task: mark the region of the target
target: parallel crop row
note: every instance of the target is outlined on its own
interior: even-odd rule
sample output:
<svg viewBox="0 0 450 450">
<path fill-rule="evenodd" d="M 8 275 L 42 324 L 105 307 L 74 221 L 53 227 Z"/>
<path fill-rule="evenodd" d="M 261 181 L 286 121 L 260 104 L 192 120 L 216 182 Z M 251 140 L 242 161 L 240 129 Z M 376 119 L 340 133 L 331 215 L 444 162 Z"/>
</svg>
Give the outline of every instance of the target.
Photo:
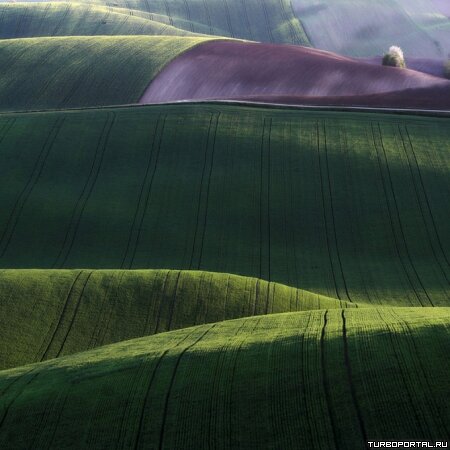
<svg viewBox="0 0 450 450">
<path fill-rule="evenodd" d="M 57 2 L 31 3 L 0 3 L 0 38 L 3 39 L 54 36 L 84 36 L 107 35 L 175 35 L 182 36 L 192 34 L 188 31 L 169 26 L 160 18 L 156 21 L 144 14 L 140 16 L 132 13 L 123 14 L 125 10 L 99 5 L 76 3 Z"/>
<path fill-rule="evenodd" d="M 151 36 L 103 36 L 99 37 L 79 37 L 43 38 L 4 40 L 0 41 L 0 64 L 9 68 L 0 74 L 0 106 L 1 111 L 35 110 L 136 103 L 150 82 L 161 68 L 180 53 L 208 39 L 203 37 Z M 23 74 L 31 74 L 28 78 Z"/>
<path fill-rule="evenodd" d="M 122 340 L 208 323 L 243 317 L 279 312 L 299 311 L 326 308 L 342 308 L 355 306 L 312 293 L 257 279 L 217 273 L 170 270 L 133 271 L 51 270 L 7 270 L 0 273 L 0 370 L 18 365 L 45 360 L 86 350 Z"/>
<path fill-rule="evenodd" d="M 197 269 L 251 276 L 294 286 L 347 302 L 379 304 L 437 306 L 447 305 L 449 294 L 448 209 L 440 207 L 448 191 L 448 135 L 445 122 L 378 116 L 345 116 L 243 109 L 230 107 L 184 106 L 114 110 L 102 111 L 2 117 L 0 124 L 3 142 L 0 158 L 4 183 L 0 215 L 1 267 L 75 268 L 79 267 L 139 269 L 150 268 Z M 57 133 L 52 127 L 64 118 L 64 123 Z"/>
<path fill-rule="evenodd" d="M 402 440 L 444 440 L 449 438 L 447 401 L 448 387 L 448 308 L 383 308 L 316 311 L 249 318 L 201 326 L 120 343 L 65 358 L 0 373 L 0 444 L 18 447 L 63 448 L 78 445 L 100 448 L 198 448 L 198 442 L 219 448 L 264 448 L 268 442 L 276 442 L 280 448 L 308 447 L 314 449 L 364 448 L 366 440 L 386 440 L 394 436 Z"/>
</svg>

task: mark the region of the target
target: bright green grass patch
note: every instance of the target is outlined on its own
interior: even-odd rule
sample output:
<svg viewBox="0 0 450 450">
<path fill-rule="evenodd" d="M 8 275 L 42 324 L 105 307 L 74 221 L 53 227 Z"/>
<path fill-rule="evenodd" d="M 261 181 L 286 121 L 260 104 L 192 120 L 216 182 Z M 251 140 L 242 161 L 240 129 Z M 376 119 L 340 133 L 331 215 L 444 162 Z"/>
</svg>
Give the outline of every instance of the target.
<svg viewBox="0 0 450 450">
<path fill-rule="evenodd" d="M 111 2 L 104 0 L 82 0 L 77 3 L 113 7 L 113 11 L 138 16 L 163 23 L 190 32 L 267 42 L 309 45 L 309 41 L 299 20 L 293 12 L 290 0 L 156 0 L 118 0 Z"/>
<path fill-rule="evenodd" d="M 241 317 L 283 312 L 356 306 L 279 284 L 257 279 L 217 273 L 163 270 L 131 271 L 49 270 L 8 270 L 0 273 L 0 369 L 23 365 L 86 350 L 119 341 L 199 324 L 215 322 Z"/>
<path fill-rule="evenodd" d="M 0 3 L 0 39 L 48 36 L 77 36 L 110 35 L 176 35 L 181 36 L 192 35 L 192 33 L 149 19 L 128 14 L 124 14 L 120 11 L 98 5 L 59 2 L 55 3 L 40 2 L 38 3 Z"/>
<path fill-rule="evenodd" d="M 0 372 L 0 445 L 4 448 L 146 448 L 195 449 L 213 446 L 217 448 L 251 448 L 360 449 L 369 440 L 448 440 L 450 417 L 448 402 L 449 394 L 450 312 L 448 308 L 369 308 L 344 310 L 316 311 L 256 317 L 201 326 L 120 343 L 71 356 L 11 370 Z"/>
<path fill-rule="evenodd" d="M 375 114 L 328 113 L 215 105 L 182 105 L 178 106 L 152 106 L 83 111 L 0 115 L 0 266 L 6 268 L 113 268 L 136 269 L 159 268 L 202 270 L 243 275 L 273 281 L 345 301 L 402 306 L 449 306 L 450 210 L 442 206 L 448 202 L 450 159 L 450 120 Z"/>
<path fill-rule="evenodd" d="M 9 69 L 0 72 L 0 110 L 27 110 L 53 108 L 61 108 L 136 103 L 142 95 L 149 83 L 162 67 L 178 55 L 192 47 L 209 39 L 202 37 L 152 36 L 130 36 L 124 37 L 98 36 L 94 37 L 65 37 L 0 40 L 0 65 Z"/>
</svg>

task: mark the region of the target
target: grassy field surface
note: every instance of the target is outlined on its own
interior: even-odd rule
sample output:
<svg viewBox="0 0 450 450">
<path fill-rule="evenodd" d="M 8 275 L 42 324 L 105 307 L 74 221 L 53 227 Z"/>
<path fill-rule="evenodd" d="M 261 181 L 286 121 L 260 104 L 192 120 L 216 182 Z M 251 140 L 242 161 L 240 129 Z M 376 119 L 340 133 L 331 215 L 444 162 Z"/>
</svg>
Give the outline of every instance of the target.
<svg viewBox="0 0 450 450">
<path fill-rule="evenodd" d="M 48 36 L 78 36 L 101 35 L 176 35 L 180 36 L 193 35 L 190 32 L 176 28 L 167 24 L 145 18 L 123 13 L 121 9 L 114 9 L 97 5 L 59 2 L 55 3 L 46 2 L 32 3 L 0 3 L 0 39 Z"/>
<path fill-rule="evenodd" d="M 230 273 L 273 281 L 349 302 L 404 306 L 447 306 L 449 301 L 449 209 L 444 207 L 449 198 L 450 136 L 449 120 L 389 115 L 309 112 L 216 105 L 186 105 L 178 106 L 152 106 L 50 113 L 6 114 L 0 115 L 0 178 L 1 182 L 0 239 L 0 266 L 4 268 L 61 268 L 186 269 Z"/>
<path fill-rule="evenodd" d="M 438 3 L 425 0 L 382 0 L 375 2 L 369 2 L 365 0 L 293 0 L 292 4 L 297 17 L 301 18 L 303 24 L 313 46 L 338 53 L 353 56 L 371 56 L 384 54 L 391 45 L 399 45 L 404 50 L 406 58 L 410 57 L 446 58 L 450 50 L 450 20 Z"/>
<path fill-rule="evenodd" d="M 0 450 L 120 449 L 369 450 L 368 441 L 450 441 L 450 117 L 348 112 L 217 103 L 141 105 L 137 102 L 216 98 L 233 98 L 285 103 L 354 105 L 449 109 L 449 82 L 424 73 L 381 67 L 378 57 L 392 45 L 400 45 L 423 71 L 435 74 L 450 51 L 450 8 L 443 0 L 105 0 L 0 2 Z M 371 57 L 370 64 L 310 48 L 275 43 L 310 45 L 346 55 Z"/>
<path fill-rule="evenodd" d="M 62 356 L 120 341 L 200 324 L 216 322 L 242 317 L 292 311 L 353 307 L 356 305 L 263 280 L 232 275 L 204 272 L 164 270 L 129 271 L 55 270 L 7 270 L 0 273 L 0 370 Z"/>
<path fill-rule="evenodd" d="M 171 60 L 184 51 L 209 39 L 201 37 L 154 36 L 98 36 L 94 37 L 49 37 L 0 40 L 0 66 L 9 68 L 0 72 L 0 110 L 27 110 L 51 108 L 61 108 L 133 103 L 137 102 L 154 76 Z"/>
<path fill-rule="evenodd" d="M 0 372 L 0 445 L 4 448 L 165 448 L 268 448 L 349 449 L 365 448 L 366 441 L 392 439 L 421 441 L 449 439 L 450 412 L 448 402 L 449 394 L 450 311 L 446 308 L 386 308 L 375 308 L 301 312 L 249 318 L 201 326 L 119 343 L 63 358 Z"/>
<path fill-rule="evenodd" d="M 294 14 L 290 0 L 248 0 L 244 1 L 214 0 L 151 0 L 117 0 L 113 3 L 102 0 L 80 0 L 79 3 L 102 6 L 114 6 L 114 11 L 130 15 L 138 16 L 173 26 L 190 32 L 252 40 L 270 42 L 309 45 L 309 40 L 298 17 Z"/>
</svg>

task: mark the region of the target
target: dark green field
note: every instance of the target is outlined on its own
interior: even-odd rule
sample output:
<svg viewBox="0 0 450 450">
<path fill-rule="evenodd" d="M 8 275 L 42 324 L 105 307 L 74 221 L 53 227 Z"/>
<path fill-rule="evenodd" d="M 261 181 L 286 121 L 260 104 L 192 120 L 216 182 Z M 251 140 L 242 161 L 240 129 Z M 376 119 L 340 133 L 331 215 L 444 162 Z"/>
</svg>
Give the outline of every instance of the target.
<svg viewBox="0 0 450 450">
<path fill-rule="evenodd" d="M 404 306 L 447 306 L 449 298 L 448 209 L 440 207 L 448 200 L 449 136 L 448 119 L 418 118 L 403 116 L 304 112 L 214 105 L 187 105 L 8 115 L 0 116 L 1 137 L 0 174 L 3 181 L 0 217 L 0 266 L 6 268 L 105 268 L 140 269 L 155 268 L 203 270 L 255 277 L 284 284 L 345 301 Z"/>
<path fill-rule="evenodd" d="M 1 448 L 256 448 L 357 449 L 370 439 L 445 439 L 449 437 L 449 263 L 448 192 L 450 119 L 375 114 L 319 112 L 212 104 L 208 105 L 153 106 L 53 112 L 4 114 L 0 115 L 0 173 L 2 181 L 0 227 L 0 368 L 0 421 Z"/>
<path fill-rule="evenodd" d="M 450 433 L 450 112 L 363 112 L 276 106 L 269 103 L 386 106 L 444 110 L 450 84 L 442 79 L 450 22 L 444 0 L 320 0 L 104 0 L 0 2 L 0 450 L 124 449 L 369 450 L 369 441 L 449 441 Z M 374 66 L 390 45 L 401 45 L 421 72 Z M 248 99 L 269 102 L 263 106 L 217 100 Z M 226 39 L 233 42 L 216 42 L 188 51 L 206 41 Z M 371 57 L 363 61 L 351 60 L 341 54 Z"/>
</svg>

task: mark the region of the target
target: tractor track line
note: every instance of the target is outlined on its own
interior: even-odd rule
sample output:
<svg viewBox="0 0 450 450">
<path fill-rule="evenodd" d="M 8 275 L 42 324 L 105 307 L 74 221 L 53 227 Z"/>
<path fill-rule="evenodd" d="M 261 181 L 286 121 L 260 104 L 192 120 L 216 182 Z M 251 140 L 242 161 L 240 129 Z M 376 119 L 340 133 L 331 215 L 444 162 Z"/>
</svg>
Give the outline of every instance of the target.
<svg viewBox="0 0 450 450">
<path fill-rule="evenodd" d="M 144 398 L 143 397 L 141 412 L 139 417 L 136 435 L 134 445 L 134 450 L 138 449 L 141 438 L 143 428 L 144 424 L 144 419 L 146 406 L 154 380 L 163 360 L 168 353 L 173 349 L 177 347 L 183 343 L 197 328 L 186 335 L 180 340 L 172 346 L 163 351 L 159 356 L 151 375 Z"/>
<path fill-rule="evenodd" d="M 369 439 L 364 421 L 360 404 L 357 397 L 356 392 L 355 384 L 353 378 L 353 371 L 350 359 L 349 352 L 346 321 L 345 312 L 343 308 L 341 312 L 342 324 L 342 333 L 344 344 L 344 357 L 348 380 L 350 388 L 353 404 L 356 411 L 359 427 L 362 434 L 363 439 L 364 443 L 364 448 L 368 449 L 369 447 L 367 443 Z"/>
<path fill-rule="evenodd" d="M 221 114 L 222 113 L 216 114 L 215 121 L 212 142 L 211 157 L 211 161 L 209 167 L 209 171 L 207 180 L 206 191 L 205 207 L 204 220 L 201 239 L 200 244 L 200 251 L 198 263 L 197 267 L 199 271 L 201 267 L 201 262 L 203 255 L 203 250 L 204 244 L 207 225 L 208 208 L 209 204 L 210 190 L 211 181 L 216 147 L 216 141 L 219 122 Z"/>
<path fill-rule="evenodd" d="M 207 169 L 208 161 L 208 156 L 211 138 L 214 116 L 216 115 L 211 113 L 208 128 L 206 143 L 206 147 L 204 153 L 204 158 L 201 177 L 199 187 L 198 197 L 197 204 L 196 221 L 194 234 L 192 244 L 191 256 L 189 265 L 189 269 L 192 270 L 194 263 L 194 256 L 195 256 L 199 230 L 200 216 L 202 203 L 203 191 L 203 186 Z M 196 266 L 200 268 L 200 259 Z M 213 157 L 214 148 L 210 149 Z"/>
<path fill-rule="evenodd" d="M 129 266 L 130 270 L 132 268 L 136 255 L 137 250 L 142 231 L 142 227 L 148 210 L 148 206 L 150 202 L 151 193 L 158 165 L 164 133 L 166 123 L 167 115 L 165 115 L 162 120 L 161 130 L 159 135 L 156 129 L 154 138 L 158 140 L 158 144 L 154 160 L 154 164 L 151 171 L 151 175 L 142 213 L 139 223 L 136 239 L 133 245 L 133 250 Z M 152 145 L 152 157 L 153 155 L 153 147 L 154 141 Z"/>
<path fill-rule="evenodd" d="M 149 152 L 148 160 L 143 180 L 141 186 L 138 199 L 137 205 L 134 213 L 131 227 L 128 238 L 127 245 L 120 267 L 123 269 L 125 267 L 125 263 L 130 248 L 133 235 L 136 224 L 137 218 L 140 212 L 142 199 L 144 198 L 144 190 L 146 186 L 148 177 L 150 172 L 151 165 L 155 148 L 155 142 L 157 138 L 161 117 L 161 115 L 158 115 L 157 120 L 154 131 L 151 148 Z M 149 194 L 148 188 L 146 193 Z"/>
<path fill-rule="evenodd" d="M 217 324 L 213 324 L 204 332 L 192 343 L 182 349 L 177 358 L 172 374 L 168 388 L 165 398 L 164 406 L 162 414 L 162 422 L 160 430 L 159 444 L 158 446 L 159 450 L 164 449 L 164 442 L 166 422 L 167 418 L 170 399 L 174 384 L 178 369 L 183 356 L 199 342 L 203 339 L 205 335 L 211 331 Z"/>
<path fill-rule="evenodd" d="M 99 138 L 88 177 L 74 208 L 62 246 L 54 263 L 53 268 L 57 266 L 62 268 L 66 263 L 73 247 L 74 242 L 76 238 L 83 213 L 97 181 L 100 172 L 108 142 L 110 133 L 116 119 L 116 115 L 114 112 L 112 115 L 108 115 Z M 62 259 L 60 264 L 57 262 Z"/>
<path fill-rule="evenodd" d="M 70 289 L 66 298 L 57 323 L 53 330 L 51 337 L 40 359 L 41 362 L 47 359 L 48 353 L 60 326 L 63 318 L 65 316 L 68 305 L 71 301 L 73 292 L 78 280 L 82 274 L 84 270 L 80 270 L 72 283 Z M 47 335 L 44 341 L 46 341 Z M 40 348 L 39 352 L 40 354 L 41 350 Z"/>
<path fill-rule="evenodd" d="M 450 263 L 444 250 L 444 247 L 440 238 L 437 227 L 428 197 L 425 185 L 417 158 L 407 126 L 408 125 L 404 125 L 407 136 L 413 157 L 414 157 L 415 164 L 417 168 L 417 171 L 424 196 L 430 216 L 440 249 L 448 266 L 450 267 Z"/>
<path fill-rule="evenodd" d="M 426 216 L 420 194 L 419 189 L 421 188 L 417 185 L 417 181 L 412 168 L 410 158 L 401 128 L 399 124 L 398 128 L 403 148 L 408 164 L 409 171 L 411 176 L 415 194 L 421 215 L 422 221 L 424 225 L 426 232 L 428 240 L 434 259 L 443 275 L 447 283 L 450 284 L 450 281 L 447 274 L 444 269 L 438 256 L 436 252 L 434 243 L 428 223 L 425 216 Z M 431 220 L 433 221 L 430 209 L 429 211 Z M 426 195 L 422 188 L 422 194 Z M 440 247 L 441 252 L 443 247 Z M 439 242 L 439 236 L 438 239 Z"/>
<path fill-rule="evenodd" d="M 325 166 L 327 177 L 329 194 L 330 202 L 330 206 L 333 230 L 334 239 L 336 250 L 336 254 L 338 261 L 340 271 L 346 294 L 349 301 L 353 302 L 349 293 L 344 273 L 339 247 L 335 220 L 335 216 L 333 200 L 333 195 L 331 185 L 330 168 L 329 163 L 328 152 L 327 137 L 325 125 L 323 123 L 324 144 L 325 156 Z"/>
<path fill-rule="evenodd" d="M 326 211 L 326 207 L 324 187 L 324 182 L 322 170 L 322 165 L 320 147 L 320 134 L 319 125 L 317 121 L 316 123 L 317 152 L 318 158 L 318 167 L 320 179 L 321 192 L 322 204 L 323 215 L 325 230 L 327 249 L 334 286 L 336 294 L 338 300 L 341 300 L 338 289 L 332 256 L 331 251 L 330 240 L 328 230 L 328 223 Z"/>
<path fill-rule="evenodd" d="M 422 281 L 412 260 L 407 243 L 402 223 L 396 195 L 388 161 L 387 154 L 383 141 L 381 128 L 379 122 L 378 125 L 381 146 L 385 159 L 389 183 L 391 190 L 394 202 L 394 204 L 401 234 L 405 247 L 407 257 L 414 272 L 418 281 L 420 286 L 432 307 L 434 305 L 425 288 Z"/>
<path fill-rule="evenodd" d="M 55 357 L 58 358 L 60 355 L 64 347 L 71 330 L 78 312 L 85 289 L 93 272 L 94 271 L 90 271 L 85 281 L 84 282 L 80 295 L 78 297 L 72 317 L 70 321 L 69 326 L 65 335 L 62 343 Z"/>
<path fill-rule="evenodd" d="M 45 166 L 48 157 L 58 136 L 66 117 L 62 116 L 57 119 L 53 125 L 36 160 L 29 179 L 22 191 L 20 193 L 11 212 L 0 240 L 0 247 L 1 249 L 0 258 L 3 257 L 8 248 L 15 231 L 18 222 L 22 214 L 24 206 L 27 202 L 40 178 Z"/>
<path fill-rule="evenodd" d="M 382 184 L 386 208 L 388 215 L 391 227 L 392 235 L 394 242 L 397 255 L 401 265 L 403 269 L 403 273 L 405 274 L 409 284 L 421 306 L 424 306 L 420 297 L 413 283 L 410 275 L 406 267 L 405 262 L 402 256 L 399 245 L 397 233 L 395 229 L 394 221 L 389 199 L 386 176 L 383 170 L 383 165 L 381 159 L 379 147 L 376 142 L 374 125 L 371 123 L 371 127 L 373 142 L 377 158 L 378 167 Z"/>
<path fill-rule="evenodd" d="M 331 405 L 331 390 L 329 380 L 327 376 L 327 372 L 325 369 L 325 339 L 326 329 L 328 322 L 328 308 L 323 315 L 323 326 L 321 331 L 320 344 L 321 373 L 322 377 L 322 382 L 325 396 L 325 400 L 326 404 L 331 427 L 332 431 L 332 439 L 334 444 L 335 450 L 339 450 L 338 440 L 337 435 L 337 427 L 335 421 L 335 419 Z"/>
</svg>

